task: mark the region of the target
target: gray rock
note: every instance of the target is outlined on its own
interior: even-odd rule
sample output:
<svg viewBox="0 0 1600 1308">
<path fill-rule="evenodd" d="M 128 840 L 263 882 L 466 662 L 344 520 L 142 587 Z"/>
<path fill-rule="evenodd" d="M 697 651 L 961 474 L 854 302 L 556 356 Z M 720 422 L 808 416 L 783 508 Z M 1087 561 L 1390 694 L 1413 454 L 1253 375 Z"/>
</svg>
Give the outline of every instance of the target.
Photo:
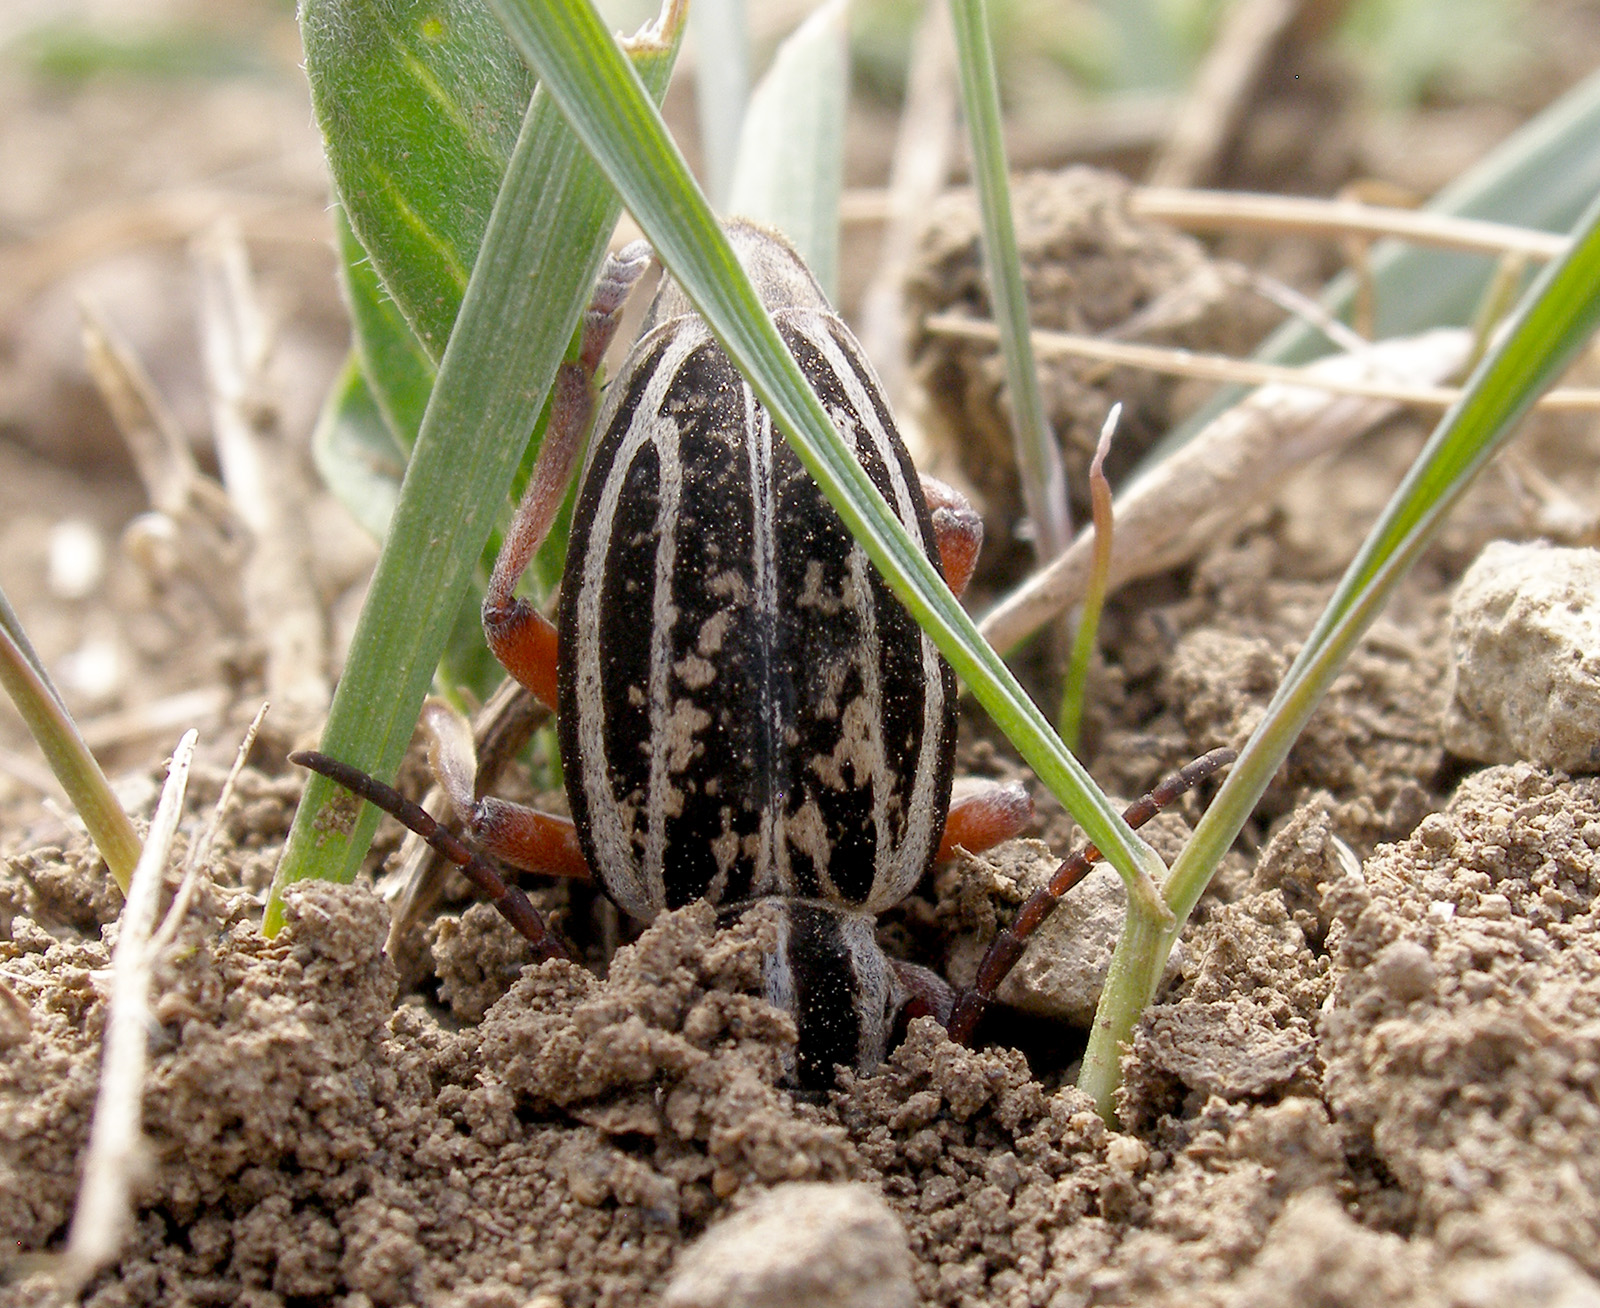
<svg viewBox="0 0 1600 1308">
<path fill-rule="evenodd" d="M 1460 757 L 1491 763 L 1527 761 L 1571 773 L 1600 772 L 1600 551 L 1493 541 L 1461 580 L 1452 604 L 1453 687 L 1444 722 L 1444 745 Z"/>
<path fill-rule="evenodd" d="M 679 1257 L 662 1302 L 668 1308 L 886 1308 L 911 1308 L 916 1303 L 907 1238 L 900 1222 L 877 1191 L 863 1184 L 796 1183 L 777 1186 L 737 1213 L 716 1224 Z"/>
<path fill-rule="evenodd" d="M 1101 863 L 1063 899 L 1034 935 L 1015 967 L 998 989 L 997 998 L 1003 1003 L 1035 1015 L 1062 1020 L 1084 1028 L 1091 1026 L 1112 955 L 1126 916 L 1127 891 L 1117 871 Z M 1015 841 L 986 855 L 1002 873 L 1017 880 L 1026 895 L 1041 887 L 1060 863 L 1060 858 L 1038 841 Z M 1170 979 L 1182 964 L 1182 950 L 1175 947 L 1163 977 Z"/>
</svg>

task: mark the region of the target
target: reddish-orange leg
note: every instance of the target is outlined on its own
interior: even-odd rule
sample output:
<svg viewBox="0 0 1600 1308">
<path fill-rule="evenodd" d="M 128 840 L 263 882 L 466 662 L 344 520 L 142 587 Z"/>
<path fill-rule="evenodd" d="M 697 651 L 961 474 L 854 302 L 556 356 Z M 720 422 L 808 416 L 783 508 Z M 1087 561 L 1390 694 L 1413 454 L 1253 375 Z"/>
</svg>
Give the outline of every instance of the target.
<svg viewBox="0 0 1600 1308">
<path fill-rule="evenodd" d="M 560 368 L 544 447 L 495 565 L 482 610 L 490 648 L 513 677 L 550 708 L 557 699 L 558 638 L 554 625 L 513 592 L 545 537 L 561 501 L 595 409 L 595 377 L 629 289 L 649 262 L 648 249 L 636 244 L 608 262 L 587 315 L 578 360 Z M 436 777 L 482 847 L 514 866 L 546 874 L 585 879 L 589 876 L 571 820 L 472 792 L 475 769 L 470 742 L 434 724 L 432 760 Z M 326 755 L 306 751 L 291 760 L 329 777 L 393 816 L 459 867 L 543 958 L 572 956 L 548 929 L 524 893 L 506 881 L 493 864 L 392 789 Z M 995 988 L 1015 962 L 1027 938 L 1099 856 L 1091 846 L 1063 864 L 1047 887 L 1026 904 L 1012 927 L 1000 935 L 981 964 L 976 988 L 954 999 L 948 985 L 922 969 L 905 964 L 900 972 L 912 995 L 911 1009 L 948 1015 L 952 1036 L 965 1042 Z M 937 857 L 949 858 L 958 846 L 977 853 L 1017 834 L 1031 817 L 1031 803 L 1022 785 L 1014 783 L 983 786 L 952 803 Z M 959 492 L 931 478 L 923 477 L 943 570 L 951 588 L 959 596 L 970 580 L 982 542 L 982 521 Z M 1192 764 L 1131 807 L 1125 816 L 1135 827 L 1233 756 L 1218 750 Z"/>
<path fill-rule="evenodd" d="M 552 623 L 513 591 L 547 535 L 564 497 L 597 404 L 599 366 L 614 334 L 629 292 L 648 266 L 652 256 L 648 244 L 636 241 L 607 259 L 585 317 L 578 361 L 562 363 L 555 381 L 546 436 L 522 500 L 503 541 L 482 605 L 482 620 L 490 648 L 509 673 L 548 707 L 554 710 L 557 698 L 557 631 Z"/>
</svg>

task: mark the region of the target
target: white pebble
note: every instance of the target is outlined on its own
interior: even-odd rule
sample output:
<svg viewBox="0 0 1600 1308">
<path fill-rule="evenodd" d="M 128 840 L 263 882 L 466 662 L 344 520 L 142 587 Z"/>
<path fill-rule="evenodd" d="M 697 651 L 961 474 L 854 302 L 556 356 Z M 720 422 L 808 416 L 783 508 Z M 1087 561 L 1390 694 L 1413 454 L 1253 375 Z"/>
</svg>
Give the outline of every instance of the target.
<svg viewBox="0 0 1600 1308">
<path fill-rule="evenodd" d="M 106 561 L 106 546 L 100 531 L 89 521 L 72 518 L 57 522 L 49 531 L 47 574 L 49 587 L 54 595 L 65 600 L 81 600 L 95 591 L 104 577 Z"/>
<path fill-rule="evenodd" d="M 1461 757 L 1494 764 L 1524 760 L 1571 773 L 1600 771 L 1600 551 L 1493 541 L 1461 580 L 1451 606 L 1453 685 L 1444 725 L 1445 746 Z"/>
<path fill-rule="evenodd" d="M 905 1230 L 878 1192 L 867 1185 L 796 1182 L 776 1186 L 746 1208 L 715 1225 L 680 1256 L 662 1302 L 668 1308 L 912 1308 L 916 1301 Z"/>
</svg>

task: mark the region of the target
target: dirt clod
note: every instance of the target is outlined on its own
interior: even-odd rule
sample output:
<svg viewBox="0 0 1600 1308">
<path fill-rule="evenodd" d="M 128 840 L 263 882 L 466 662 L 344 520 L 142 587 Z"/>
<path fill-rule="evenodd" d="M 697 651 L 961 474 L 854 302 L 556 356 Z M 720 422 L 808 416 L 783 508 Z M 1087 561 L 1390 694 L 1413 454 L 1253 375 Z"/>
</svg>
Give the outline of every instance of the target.
<svg viewBox="0 0 1600 1308">
<path fill-rule="evenodd" d="M 1453 752 L 1476 761 L 1508 763 L 1523 759 L 1572 773 L 1600 771 L 1600 551 L 1492 541 L 1462 579 L 1450 608 L 1453 685 L 1444 727 L 1444 742 Z"/>
<path fill-rule="evenodd" d="M 681 1256 L 663 1297 L 664 1308 L 785 1308 L 790 1305 L 817 1305 L 821 1308 L 909 1308 L 916 1302 L 904 1229 L 875 1190 L 860 1184 L 789 1183 L 775 1187 L 746 1208 L 713 1227 Z"/>
</svg>

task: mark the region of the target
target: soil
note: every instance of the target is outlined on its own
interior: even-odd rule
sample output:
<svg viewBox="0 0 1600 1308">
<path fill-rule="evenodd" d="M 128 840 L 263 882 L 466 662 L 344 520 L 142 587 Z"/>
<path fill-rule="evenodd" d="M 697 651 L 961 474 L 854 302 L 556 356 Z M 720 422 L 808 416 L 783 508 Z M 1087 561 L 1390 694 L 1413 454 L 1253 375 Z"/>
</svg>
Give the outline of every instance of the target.
<svg viewBox="0 0 1600 1308">
<path fill-rule="evenodd" d="M 1512 465 L 1484 476 L 1347 665 L 1203 902 L 1127 1055 L 1115 1128 L 1072 1086 L 1082 1027 L 1052 1016 L 1000 1014 L 967 1050 L 919 1018 L 883 1067 L 808 1098 L 778 1084 L 793 1024 L 758 998 L 763 920 L 723 929 L 703 904 L 665 915 L 613 951 L 604 907 L 560 889 L 535 892 L 586 951 L 588 964 L 533 963 L 499 916 L 452 890 L 436 920 L 386 955 L 389 908 L 370 882 L 297 889 L 280 936 L 259 934 L 260 907 L 301 786 L 283 755 L 306 731 L 270 724 L 242 777 L 196 897 L 154 966 L 141 1165 L 126 1245 L 81 1293 L 89 1304 L 450 1305 L 455 1308 L 676 1303 L 1433 1305 L 1600 1304 L 1600 782 L 1515 755 L 1468 761 L 1447 750 L 1453 588 L 1492 540 L 1590 541 L 1600 428 L 1571 416 L 1530 421 Z M 246 236 L 279 331 L 281 428 L 299 443 L 344 347 L 320 221 L 322 184 L 290 53 L 271 77 L 195 85 L 1 79 L 0 153 L 31 161 L 4 221 L 24 237 L 1 254 L 33 279 L 3 302 L 0 576 L 41 651 L 141 819 L 149 815 L 171 736 L 194 721 L 204 735 L 177 858 L 204 822 L 265 676 L 258 634 L 213 572 L 156 570 L 116 541 L 147 505 L 65 331 L 75 290 L 93 289 L 199 444 L 207 421 L 192 318 L 173 309 L 186 278 L 176 218 L 154 239 L 117 205 L 196 183 L 247 209 Z M 1133 795 L 1188 758 L 1246 736 L 1365 529 L 1426 434 L 1427 420 L 1404 416 L 1240 515 L 1236 531 L 1186 568 L 1125 588 L 1106 615 L 1084 758 L 1108 790 Z M 0 1234 L 6 1253 L 0 1307 L 53 1302 L 95 1102 L 121 896 L 56 796 L 42 797 L 21 725 L 0 720 Z M 1111 330 L 1168 292 L 1164 340 L 1229 342 L 1262 312 L 1198 243 L 1128 222 L 1103 174 L 1056 173 L 1029 194 L 1093 198 L 1021 206 L 1076 235 L 1037 246 L 1036 293 L 1077 330 Z M 963 978 L 1041 856 L 1025 844 L 945 867 L 882 924 L 890 948 Z M 336 649 L 371 550 L 325 498 L 308 492 L 313 577 Z M 995 429 L 991 363 L 923 357 L 934 404 Z M 962 198 L 952 198 L 929 239 L 918 285 L 960 283 Z M 1131 431 L 1158 435 L 1194 397 L 1185 386 L 1128 382 Z M 1045 384 L 1077 432 L 1125 376 L 1059 372 Z M 107 163 L 46 168 L 39 126 L 79 124 Z M 962 749 L 968 773 L 1027 776 L 973 721 Z M 116 122 L 123 104 L 138 103 L 155 156 L 136 178 Z M 63 233 L 87 211 L 110 216 L 112 236 L 69 260 Z M 1191 796 L 1163 819 L 1157 846 L 1170 855 L 1205 799 Z M 1065 852 L 1071 824 L 1034 785 L 1045 847 Z M 1084 250 L 1110 229 L 1139 273 L 1106 271 Z M 1341 115 L 1327 129 L 1351 169 L 1359 158 L 1360 121 Z M 212 695 L 175 726 L 149 709 L 195 689 Z M 1003 558 L 1010 491 L 998 472 L 986 486 Z M 74 575 L 87 534 L 106 560 Z M 1095 284 L 1123 299 L 1083 302 Z"/>
</svg>

